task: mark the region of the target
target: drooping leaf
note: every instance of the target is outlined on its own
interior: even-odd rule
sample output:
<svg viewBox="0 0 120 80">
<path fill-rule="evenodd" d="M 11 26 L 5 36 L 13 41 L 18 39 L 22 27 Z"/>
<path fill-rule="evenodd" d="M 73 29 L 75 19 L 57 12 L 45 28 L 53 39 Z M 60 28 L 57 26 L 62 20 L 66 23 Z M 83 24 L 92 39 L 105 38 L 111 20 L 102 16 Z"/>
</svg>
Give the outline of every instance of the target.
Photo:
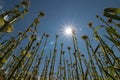
<svg viewBox="0 0 120 80">
<path fill-rule="evenodd" d="M 108 8 L 104 9 L 104 11 L 109 12 L 115 13 L 116 14 L 120 14 L 120 8 Z"/>
<path fill-rule="evenodd" d="M 120 8 L 106 8 L 104 11 L 104 16 L 108 17 L 113 19 L 120 20 L 120 16 L 117 14 L 120 14 Z"/>
</svg>

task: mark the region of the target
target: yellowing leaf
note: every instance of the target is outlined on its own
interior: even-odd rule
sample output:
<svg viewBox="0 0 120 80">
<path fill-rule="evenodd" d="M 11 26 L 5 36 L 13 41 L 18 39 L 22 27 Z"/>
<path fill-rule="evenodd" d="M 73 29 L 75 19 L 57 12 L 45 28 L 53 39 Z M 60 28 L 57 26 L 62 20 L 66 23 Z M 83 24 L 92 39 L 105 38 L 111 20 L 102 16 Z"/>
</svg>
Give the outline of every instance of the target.
<svg viewBox="0 0 120 80">
<path fill-rule="evenodd" d="M 3 28 L 1 32 L 8 32 L 8 33 L 13 31 L 14 29 L 12 24 L 9 24 Z"/>
<path fill-rule="evenodd" d="M 21 80 L 24 80 L 24 78 L 21 78 Z"/>
<path fill-rule="evenodd" d="M 0 29 L 3 25 L 4 27 L 5 22 L 6 21 L 2 18 L 0 18 Z"/>
<path fill-rule="evenodd" d="M 26 51 L 25 49 L 23 52 L 22 50 L 22 55 L 25 55 Z"/>
<path fill-rule="evenodd" d="M 27 54 L 28 59 L 31 55 L 31 53 L 29 51 Z"/>
<path fill-rule="evenodd" d="M 2 60 L 3 65 L 5 63 L 6 63 L 7 60 L 4 58 Z"/>
<path fill-rule="evenodd" d="M 20 78 L 17 77 L 14 79 L 18 80 Z"/>
</svg>

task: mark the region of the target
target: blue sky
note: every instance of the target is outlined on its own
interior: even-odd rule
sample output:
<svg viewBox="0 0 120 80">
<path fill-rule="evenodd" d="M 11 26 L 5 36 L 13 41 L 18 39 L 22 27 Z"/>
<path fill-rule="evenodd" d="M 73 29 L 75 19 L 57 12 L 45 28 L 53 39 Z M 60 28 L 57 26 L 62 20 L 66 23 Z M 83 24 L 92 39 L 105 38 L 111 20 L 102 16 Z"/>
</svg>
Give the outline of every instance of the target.
<svg viewBox="0 0 120 80">
<path fill-rule="evenodd" d="M 106 0 L 102 1 L 96 0 L 64 0 L 30 0 L 31 4 L 30 11 L 28 15 L 27 15 L 23 21 L 17 23 L 16 25 L 18 26 L 20 25 L 18 24 L 25 23 L 21 25 L 20 26 L 22 27 L 18 27 L 14 28 L 17 30 L 25 28 L 24 27 L 29 25 L 37 15 L 39 11 L 44 11 L 46 15 L 45 17 L 41 19 L 41 24 L 40 22 L 39 29 L 40 33 L 45 32 L 53 35 L 59 32 L 63 25 L 68 23 L 76 25 L 75 27 L 80 28 L 82 29 L 81 33 L 86 33 L 88 31 L 87 24 L 90 21 L 94 21 L 95 25 L 98 20 L 95 18 L 96 14 L 98 14 L 102 16 L 104 8 L 111 7 L 120 7 L 119 2 L 120 4 L 120 1 L 119 0 L 113 1 L 115 0 Z M 1 0 L 4 1 L 3 8 L 2 10 L 7 10 L 12 8 L 21 1 L 19 0 Z"/>
</svg>

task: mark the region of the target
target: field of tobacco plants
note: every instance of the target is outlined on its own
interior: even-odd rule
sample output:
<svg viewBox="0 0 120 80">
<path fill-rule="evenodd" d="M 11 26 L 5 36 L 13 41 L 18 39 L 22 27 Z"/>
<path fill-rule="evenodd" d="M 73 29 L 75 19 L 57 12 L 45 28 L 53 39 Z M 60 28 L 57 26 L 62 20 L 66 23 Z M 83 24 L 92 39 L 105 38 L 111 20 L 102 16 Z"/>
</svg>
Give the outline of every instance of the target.
<svg viewBox="0 0 120 80">
<path fill-rule="evenodd" d="M 120 80 L 120 27 L 120 8 L 108 8 L 104 9 L 104 15 L 102 15 L 106 18 L 104 19 L 98 15 L 96 15 L 96 19 L 97 19 L 103 24 L 98 24 L 101 26 L 93 26 L 93 22 L 89 22 L 88 25 L 93 32 L 93 37 L 92 37 L 98 44 L 95 46 L 92 45 L 89 36 L 85 35 L 81 36 L 81 39 L 83 39 L 85 43 L 87 52 L 86 55 L 82 53 L 79 47 L 79 40 L 76 34 L 75 30 L 72 30 L 72 37 L 73 43 L 70 43 L 74 46 L 68 46 L 66 51 L 65 49 L 64 51 L 64 43 L 61 43 L 60 48 L 59 50 L 57 47 L 59 42 L 58 41 L 61 36 L 57 35 L 53 36 L 49 36 L 49 34 L 45 33 L 41 36 L 40 41 L 37 40 L 37 36 L 39 35 L 35 34 L 39 31 L 37 29 L 39 22 L 40 24 L 40 19 L 45 16 L 45 12 L 40 12 L 29 26 L 22 31 L 17 33 L 16 32 L 16 36 L 11 36 L 11 37 L 7 39 L 6 36 L 7 34 L 12 33 L 14 29 L 13 24 L 17 23 L 21 19 L 29 12 L 29 2 L 24 1 L 17 5 L 12 9 L 4 12 L 5 13 L 0 13 L 0 80 Z M 46 54 L 46 49 L 45 49 L 48 42 L 49 37 L 55 37 L 55 43 L 53 47 L 53 50 L 51 50 Z M 9 20 L 5 20 L 4 17 L 7 15 L 11 16 Z M 103 30 L 107 33 L 106 34 L 102 34 L 97 30 Z M 65 54 L 69 54 L 68 58 L 65 57 Z M 27 43 L 22 46 L 24 41 Z M 58 63 L 58 65 L 57 66 L 54 64 Z M 22 10 L 22 12 L 20 8 L 24 8 Z M 43 67 L 40 66 L 42 65 Z"/>
</svg>

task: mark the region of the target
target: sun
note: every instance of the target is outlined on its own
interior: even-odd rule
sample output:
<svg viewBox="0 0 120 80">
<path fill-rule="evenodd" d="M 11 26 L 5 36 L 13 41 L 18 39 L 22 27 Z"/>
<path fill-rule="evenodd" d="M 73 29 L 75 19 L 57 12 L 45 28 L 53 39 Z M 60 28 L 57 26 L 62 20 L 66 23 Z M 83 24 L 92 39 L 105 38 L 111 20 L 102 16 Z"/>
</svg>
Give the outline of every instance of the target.
<svg viewBox="0 0 120 80">
<path fill-rule="evenodd" d="M 68 27 L 70 26 L 66 27 L 64 32 L 65 32 L 66 35 L 72 35 L 72 27 Z"/>
<path fill-rule="evenodd" d="M 67 40 L 72 38 L 72 36 L 77 34 L 78 32 L 77 26 L 79 25 L 77 25 L 72 22 L 65 22 L 64 24 L 60 25 L 60 31 L 57 33 L 59 34 L 63 37 L 60 39 L 67 39 Z"/>
</svg>

